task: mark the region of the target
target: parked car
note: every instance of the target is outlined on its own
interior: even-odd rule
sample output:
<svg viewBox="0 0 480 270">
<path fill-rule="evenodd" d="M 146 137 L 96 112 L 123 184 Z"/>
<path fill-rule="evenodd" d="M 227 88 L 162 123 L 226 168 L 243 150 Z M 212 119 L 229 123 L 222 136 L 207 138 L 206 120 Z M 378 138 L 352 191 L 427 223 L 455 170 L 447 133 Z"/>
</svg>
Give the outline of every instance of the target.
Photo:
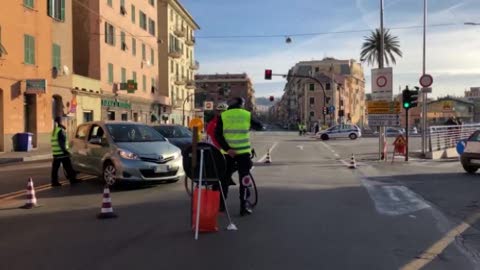
<svg viewBox="0 0 480 270">
<path fill-rule="evenodd" d="M 388 137 L 395 137 L 399 135 L 403 135 L 404 133 L 403 129 L 395 128 L 388 127 L 387 129 L 386 127 L 385 135 Z"/>
<path fill-rule="evenodd" d="M 193 135 L 191 131 L 187 128 L 183 126 L 179 125 L 158 125 L 152 127 L 164 137 L 168 139 L 171 143 L 183 150 L 187 146 L 191 144 L 192 143 Z"/>
<path fill-rule="evenodd" d="M 319 138 L 323 140 L 327 140 L 331 138 L 349 138 L 353 140 L 357 139 L 357 138 L 361 137 L 362 134 L 360 128 L 355 125 L 346 124 L 342 125 L 338 125 L 328 128 L 329 129 L 319 131 L 316 135 Z"/>
<path fill-rule="evenodd" d="M 151 127 L 141 123 L 121 122 L 109 122 L 100 121 L 81 124 L 76 130 L 75 137 L 71 142 L 71 157 L 74 170 L 82 173 L 99 176 L 107 183 L 112 185 L 121 182 L 147 182 L 162 181 L 175 182 L 184 176 L 182 157 L 180 149 L 169 142 Z"/>
<path fill-rule="evenodd" d="M 461 155 L 460 158 L 461 163 L 465 171 L 472 174 L 476 172 L 480 167 L 480 130 L 477 130 L 467 139 L 464 151 Z"/>
</svg>

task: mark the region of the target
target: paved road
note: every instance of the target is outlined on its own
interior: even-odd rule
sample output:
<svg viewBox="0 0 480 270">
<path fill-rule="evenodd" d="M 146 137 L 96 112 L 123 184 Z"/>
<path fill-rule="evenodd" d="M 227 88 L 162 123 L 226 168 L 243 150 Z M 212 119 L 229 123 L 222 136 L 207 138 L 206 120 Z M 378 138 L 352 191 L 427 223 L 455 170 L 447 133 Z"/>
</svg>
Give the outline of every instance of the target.
<svg viewBox="0 0 480 270">
<path fill-rule="evenodd" d="M 387 164 L 366 159 L 360 161 L 357 171 L 346 168 L 351 150 L 356 149 L 362 153 L 369 149 L 367 140 L 322 142 L 286 133 L 265 133 L 253 135 L 254 144 L 260 157 L 271 147 L 273 164 L 256 163 L 254 172 L 260 191 L 260 202 L 253 216 L 239 217 L 236 189 L 229 201 L 239 232 L 225 231 L 227 223 L 224 214 L 220 218 L 221 229 L 218 233 L 201 235 L 199 241 L 194 241 L 189 225 L 189 200 L 184 191 L 182 183 L 168 184 L 133 190 L 115 190 L 112 195 L 114 208 L 119 217 L 115 220 L 100 220 L 94 219 L 100 208 L 102 184 L 93 178 L 77 186 L 37 192 L 41 206 L 32 210 L 17 209 L 23 202 L 23 198 L 0 201 L 0 230 L 2 237 L 0 244 L 0 269 L 150 269 L 157 268 L 180 269 L 295 269 L 476 269 L 476 239 L 475 218 L 478 202 L 459 215 L 460 209 L 465 209 L 463 194 L 468 194 L 468 200 L 475 198 L 476 179 L 463 173 L 455 163 L 418 162 Z M 18 170 L 0 173 L 10 179 L 23 179 L 35 171 L 41 180 L 48 176 L 48 168 L 26 168 L 18 166 Z M 463 220 L 472 221 L 473 227 L 461 225 Z M 8 189 L 12 186 L 0 184 Z"/>
</svg>

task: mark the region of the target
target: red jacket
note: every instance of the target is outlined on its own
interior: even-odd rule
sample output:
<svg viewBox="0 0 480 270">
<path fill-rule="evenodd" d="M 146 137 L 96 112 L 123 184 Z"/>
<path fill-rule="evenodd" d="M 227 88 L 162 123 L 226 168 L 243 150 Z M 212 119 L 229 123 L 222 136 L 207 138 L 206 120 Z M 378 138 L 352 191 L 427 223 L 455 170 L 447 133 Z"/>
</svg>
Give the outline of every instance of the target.
<svg viewBox="0 0 480 270">
<path fill-rule="evenodd" d="M 216 139 L 215 134 L 215 130 L 217 125 L 218 119 L 219 116 L 216 116 L 208 123 L 207 127 L 206 132 L 210 139 L 213 145 L 219 149 L 220 149 L 220 146 Z"/>
</svg>

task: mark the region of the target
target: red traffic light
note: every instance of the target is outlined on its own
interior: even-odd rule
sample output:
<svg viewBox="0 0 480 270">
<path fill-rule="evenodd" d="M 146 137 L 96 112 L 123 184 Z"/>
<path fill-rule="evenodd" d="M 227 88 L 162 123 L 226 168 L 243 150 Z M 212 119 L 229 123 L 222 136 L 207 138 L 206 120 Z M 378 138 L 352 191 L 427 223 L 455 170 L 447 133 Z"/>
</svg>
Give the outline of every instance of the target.
<svg viewBox="0 0 480 270">
<path fill-rule="evenodd" d="M 271 80 L 272 78 L 272 70 L 270 69 L 266 69 L 265 72 L 265 80 Z"/>
<path fill-rule="evenodd" d="M 270 102 L 273 102 L 274 100 L 274 96 L 270 96 L 269 98 Z"/>
</svg>

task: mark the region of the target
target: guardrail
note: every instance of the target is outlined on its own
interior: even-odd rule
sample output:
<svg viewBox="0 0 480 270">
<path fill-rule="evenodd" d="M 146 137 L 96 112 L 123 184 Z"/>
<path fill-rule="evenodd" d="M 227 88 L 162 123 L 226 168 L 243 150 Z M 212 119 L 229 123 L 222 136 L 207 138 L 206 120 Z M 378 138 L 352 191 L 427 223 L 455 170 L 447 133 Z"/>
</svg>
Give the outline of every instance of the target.
<svg viewBox="0 0 480 270">
<path fill-rule="evenodd" d="M 445 150 L 451 148 L 455 148 L 458 141 L 469 138 L 471 134 L 475 131 L 480 129 L 480 124 L 467 124 L 463 125 L 454 125 L 432 126 L 430 127 L 427 135 L 429 139 L 429 152 Z"/>
</svg>

